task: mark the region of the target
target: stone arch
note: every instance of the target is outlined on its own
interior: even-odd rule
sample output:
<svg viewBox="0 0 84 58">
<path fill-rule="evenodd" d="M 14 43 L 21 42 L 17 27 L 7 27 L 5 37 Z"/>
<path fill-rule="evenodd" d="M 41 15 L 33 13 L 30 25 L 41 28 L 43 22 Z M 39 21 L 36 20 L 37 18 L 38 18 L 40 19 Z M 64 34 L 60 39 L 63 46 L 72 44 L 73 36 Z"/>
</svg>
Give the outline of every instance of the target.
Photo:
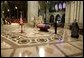
<svg viewBox="0 0 84 58">
<path fill-rule="evenodd" d="M 59 18 L 60 17 L 61 19 L 61 17 L 58 13 L 55 18 L 55 22 L 59 21 L 58 17 Z"/>
<path fill-rule="evenodd" d="M 50 15 L 50 20 L 49 21 L 50 23 L 54 23 L 54 15 Z"/>
<path fill-rule="evenodd" d="M 62 17 L 62 23 L 65 23 L 65 14 L 63 14 Z"/>
</svg>

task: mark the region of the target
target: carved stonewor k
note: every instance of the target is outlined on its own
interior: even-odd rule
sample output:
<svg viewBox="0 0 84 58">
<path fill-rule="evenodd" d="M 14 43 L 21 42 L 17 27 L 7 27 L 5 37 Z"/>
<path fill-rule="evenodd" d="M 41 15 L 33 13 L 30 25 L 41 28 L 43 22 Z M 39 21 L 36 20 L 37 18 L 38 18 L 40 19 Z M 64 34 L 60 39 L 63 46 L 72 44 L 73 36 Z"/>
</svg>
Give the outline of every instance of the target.
<svg viewBox="0 0 84 58">
<path fill-rule="evenodd" d="M 21 44 L 26 44 L 30 42 L 30 40 L 26 39 L 21 39 L 23 40 L 19 40 L 18 43 Z"/>
<path fill-rule="evenodd" d="M 35 39 L 32 39 L 32 43 L 36 43 Z"/>
</svg>

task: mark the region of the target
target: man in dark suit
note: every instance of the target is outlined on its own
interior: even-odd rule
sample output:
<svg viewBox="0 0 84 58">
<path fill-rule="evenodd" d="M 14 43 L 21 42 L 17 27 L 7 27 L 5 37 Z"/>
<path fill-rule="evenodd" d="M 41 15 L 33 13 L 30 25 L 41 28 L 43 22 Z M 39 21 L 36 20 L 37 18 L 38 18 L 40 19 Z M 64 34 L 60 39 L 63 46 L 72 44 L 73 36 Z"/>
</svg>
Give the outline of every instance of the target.
<svg viewBox="0 0 84 58">
<path fill-rule="evenodd" d="M 55 34 L 57 34 L 57 24 L 56 20 L 54 24 Z"/>
<path fill-rule="evenodd" d="M 72 23 L 71 28 L 71 37 L 78 38 L 79 36 L 79 27 L 77 21 L 76 23 L 76 18 L 75 21 Z"/>
</svg>

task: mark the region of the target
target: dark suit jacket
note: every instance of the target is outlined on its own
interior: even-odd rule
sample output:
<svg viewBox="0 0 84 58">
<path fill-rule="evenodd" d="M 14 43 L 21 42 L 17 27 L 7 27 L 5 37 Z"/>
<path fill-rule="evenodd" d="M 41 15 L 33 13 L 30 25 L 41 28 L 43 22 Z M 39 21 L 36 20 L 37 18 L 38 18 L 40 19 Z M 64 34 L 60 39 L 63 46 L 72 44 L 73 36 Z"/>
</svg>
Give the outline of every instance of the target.
<svg viewBox="0 0 84 58">
<path fill-rule="evenodd" d="M 57 27 L 57 23 L 55 21 L 54 26 L 56 29 Z"/>
</svg>

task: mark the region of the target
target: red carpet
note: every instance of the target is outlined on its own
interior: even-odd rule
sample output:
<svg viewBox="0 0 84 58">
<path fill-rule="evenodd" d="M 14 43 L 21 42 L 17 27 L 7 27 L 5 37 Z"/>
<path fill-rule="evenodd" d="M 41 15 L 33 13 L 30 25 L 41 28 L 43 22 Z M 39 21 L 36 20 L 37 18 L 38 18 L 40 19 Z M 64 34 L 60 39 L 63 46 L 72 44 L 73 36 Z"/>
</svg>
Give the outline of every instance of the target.
<svg viewBox="0 0 84 58">
<path fill-rule="evenodd" d="M 11 19 L 11 23 L 19 23 L 20 19 Z M 27 23 L 27 19 L 24 18 L 23 21 L 25 23 Z"/>
</svg>

